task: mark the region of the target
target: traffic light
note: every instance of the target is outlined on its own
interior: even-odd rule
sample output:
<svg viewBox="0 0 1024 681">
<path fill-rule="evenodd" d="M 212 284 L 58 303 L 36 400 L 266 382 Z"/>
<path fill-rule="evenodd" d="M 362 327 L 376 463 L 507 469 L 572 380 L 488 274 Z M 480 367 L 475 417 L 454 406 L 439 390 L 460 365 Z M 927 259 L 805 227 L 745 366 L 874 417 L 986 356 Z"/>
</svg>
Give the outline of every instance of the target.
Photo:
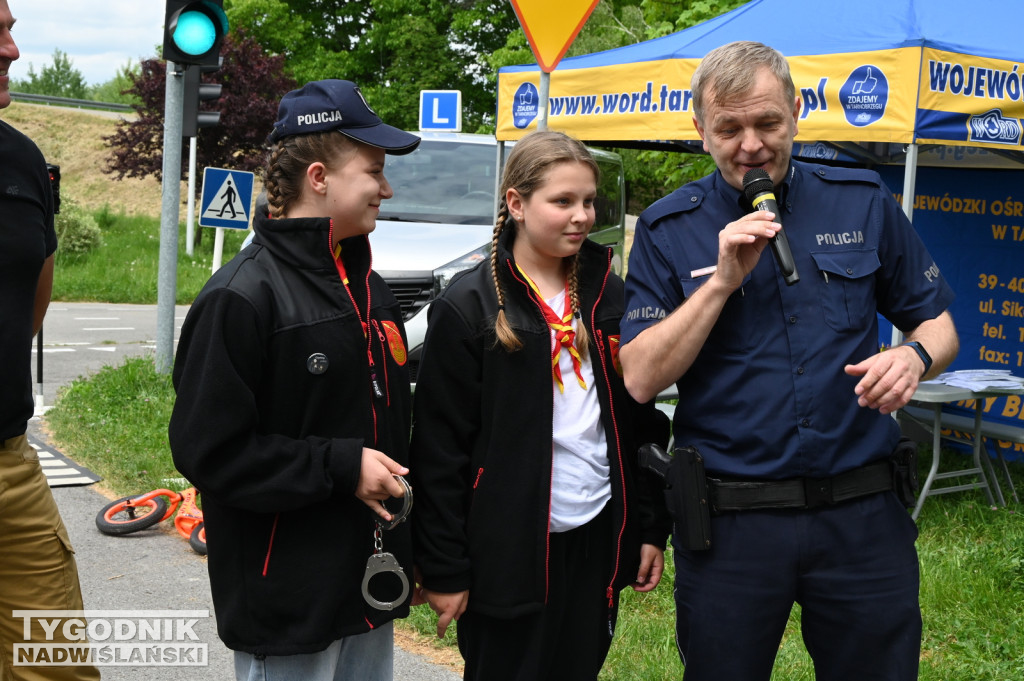
<svg viewBox="0 0 1024 681">
<path fill-rule="evenodd" d="M 218 100 L 222 92 L 222 84 L 200 82 L 202 73 L 211 73 L 220 70 L 220 57 L 217 65 L 205 66 L 190 65 L 185 69 L 183 85 L 184 89 L 183 100 L 182 137 L 195 137 L 198 129 L 218 125 L 221 115 L 219 111 L 209 111 L 199 110 L 200 102 Z"/>
<path fill-rule="evenodd" d="M 222 41 L 228 30 L 228 20 L 223 8 L 223 0 L 167 0 L 165 14 L 163 54 L 164 59 L 182 65 L 217 65 Z"/>
</svg>

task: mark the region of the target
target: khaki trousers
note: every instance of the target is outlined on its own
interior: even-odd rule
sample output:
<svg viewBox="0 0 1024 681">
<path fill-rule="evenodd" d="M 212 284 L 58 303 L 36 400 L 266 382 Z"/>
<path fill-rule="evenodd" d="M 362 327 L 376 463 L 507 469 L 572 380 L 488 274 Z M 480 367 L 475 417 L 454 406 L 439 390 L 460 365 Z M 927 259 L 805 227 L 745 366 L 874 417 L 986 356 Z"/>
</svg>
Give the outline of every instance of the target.
<svg viewBox="0 0 1024 681">
<path fill-rule="evenodd" d="M 24 435 L 0 442 L 0 581 L 0 681 L 40 681 L 45 679 L 92 680 L 101 678 L 94 666 L 28 666 L 15 664 L 14 645 L 21 643 L 68 643 L 61 624 L 53 629 L 50 639 L 37 619 L 30 620 L 29 641 L 25 639 L 25 619 L 12 614 L 17 610 L 83 610 L 83 604 L 74 553 L 66 530 L 40 465 L 37 453 Z"/>
</svg>

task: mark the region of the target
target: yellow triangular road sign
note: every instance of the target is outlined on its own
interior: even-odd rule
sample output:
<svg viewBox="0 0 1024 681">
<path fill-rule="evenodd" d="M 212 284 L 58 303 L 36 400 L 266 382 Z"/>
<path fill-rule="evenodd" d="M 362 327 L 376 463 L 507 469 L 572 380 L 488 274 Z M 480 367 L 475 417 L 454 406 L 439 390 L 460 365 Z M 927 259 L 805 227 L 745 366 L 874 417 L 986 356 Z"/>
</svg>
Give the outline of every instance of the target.
<svg viewBox="0 0 1024 681">
<path fill-rule="evenodd" d="M 564 55 L 597 4 L 599 0 L 510 0 L 542 71 L 549 73 L 554 70 L 558 63 Z"/>
</svg>

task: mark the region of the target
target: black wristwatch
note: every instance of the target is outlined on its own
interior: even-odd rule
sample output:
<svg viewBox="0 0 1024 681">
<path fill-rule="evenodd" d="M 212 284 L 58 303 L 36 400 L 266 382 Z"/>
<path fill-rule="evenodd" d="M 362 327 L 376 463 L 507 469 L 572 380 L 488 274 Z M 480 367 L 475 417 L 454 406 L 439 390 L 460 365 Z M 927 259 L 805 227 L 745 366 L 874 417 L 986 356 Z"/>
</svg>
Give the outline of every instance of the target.
<svg viewBox="0 0 1024 681">
<path fill-rule="evenodd" d="M 927 374 L 933 363 L 932 359 L 920 342 L 916 341 L 909 341 L 902 344 L 914 349 L 922 361 L 925 368 L 922 375 Z"/>
</svg>

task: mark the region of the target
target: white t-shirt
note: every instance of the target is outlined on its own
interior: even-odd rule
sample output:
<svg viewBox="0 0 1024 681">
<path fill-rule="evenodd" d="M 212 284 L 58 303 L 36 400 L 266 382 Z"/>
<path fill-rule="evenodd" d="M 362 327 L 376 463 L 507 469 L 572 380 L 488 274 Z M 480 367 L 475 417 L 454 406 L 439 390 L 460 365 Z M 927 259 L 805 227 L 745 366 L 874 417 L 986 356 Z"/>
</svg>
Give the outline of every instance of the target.
<svg viewBox="0 0 1024 681">
<path fill-rule="evenodd" d="M 606 437 L 600 421 L 600 407 L 590 354 L 582 362 L 581 373 L 587 389 L 583 389 L 577 380 L 569 351 L 563 347 L 558 357 L 565 392 L 560 391 L 558 385 L 552 379 L 553 401 L 553 460 L 550 523 L 551 532 L 563 532 L 582 526 L 599 514 L 611 497 L 610 467 Z M 553 310 L 560 311 L 564 308 L 565 291 L 546 301 Z M 553 330 L 551 334 L 552 352 L 556 344 Z M 575 331 L 579 321 L 574 318 L 572 322 Z"/>
</svg>

